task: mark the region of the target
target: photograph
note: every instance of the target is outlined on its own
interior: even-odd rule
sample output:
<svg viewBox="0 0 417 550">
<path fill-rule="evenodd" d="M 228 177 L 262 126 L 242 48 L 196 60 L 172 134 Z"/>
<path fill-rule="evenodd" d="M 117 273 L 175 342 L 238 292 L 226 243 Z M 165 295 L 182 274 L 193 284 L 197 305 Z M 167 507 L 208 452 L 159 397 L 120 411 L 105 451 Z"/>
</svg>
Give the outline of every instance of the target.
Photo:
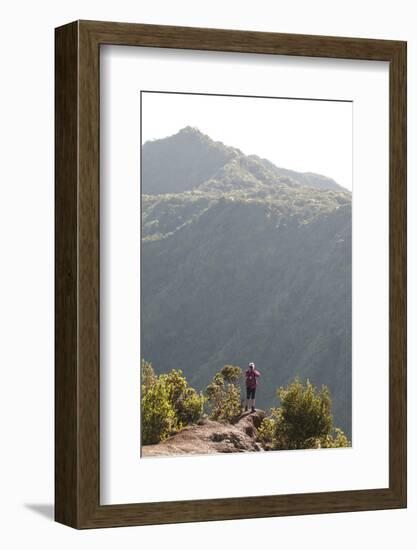
<svg viewBox="0 0 417 550">
<path fill-rule="evenodd" d="M 352 287 L 353 101 L 328 98 L 263 97 L 152 90 L 140 92 L 141 175 L 139 215 L 141 219 L 140 282 L 140 380 L 138 398 L 140 409 L 139 458 L 352 447 Z"/>
<path fill-rule="evenodd" d="M 232 549 L 251 544 L 260 549 L 310 550 L 415 549 L 417 506 L 417 368 L 417 329 L 417 153 L 417 119 L 417 2 L 351 2 L 345 6 L 327 1 L 270 2 L 159 0 L 138 2 L 62 1 L 43 5 L 21 0 L 3 3 L 1 114 L 4 153 L 1 163 L 1 340 L 2 497 L 0 548 L 56 550 L 193 550 Z"/>
</svg>

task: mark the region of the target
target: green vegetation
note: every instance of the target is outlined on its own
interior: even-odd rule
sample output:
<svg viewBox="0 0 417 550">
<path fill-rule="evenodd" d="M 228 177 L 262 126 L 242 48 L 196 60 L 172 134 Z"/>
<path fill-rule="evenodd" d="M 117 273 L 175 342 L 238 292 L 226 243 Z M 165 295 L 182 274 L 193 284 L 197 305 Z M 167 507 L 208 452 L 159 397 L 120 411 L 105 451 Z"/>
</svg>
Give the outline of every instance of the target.
<svg viewBox="0 0 417 550">
<path fill-rule="evenodd" d="M 254 155 L 246 156 L 239 150 L 214 141 L 194 128 L 187 127 L 172 137 L 145 143 L 143 147 L 142 236 L 144 242 L 167 238 L 190 223 L 197 221 L 201 215 L 221 202 L 259 205 L 266 207 L 266 215 L 284 223 L 287 216 L 302 224 L 308 223 L 319 215 L 331 212 L 341 206 L 351 205 L 351 194 L 329 178 L 317 174 L 301 173 L 277 167 L 268 161 Z"/>
<path fill-rule="evenodd" d="M 181 370 L 172 370 L 168 373 L 156 376 L 150 363 L 142 360 L 141 367 L 141 395 L 142 441 L 143 445 L 158 443 L 180 430 L 187 425 L 195 422 L 202 416 L 205 398 L 189 386 Z"/>
<path fill-rule="evenodd" d="M 241 405 L 240 382 L 242 375 L 242 371 L 239 366 L 225 365 L 220 372 L 215 375 L 212 381 L 206 389 L 206 393 L 211 410 L 210 418 L 214 420 L 226 421 L 230 421 L 237 417 L 241 414 Z"/>
<path fill-rule="evenodd" d="M 175 413 L 176 423 L 176 429 L 180 429 L 189 424 L 197 422 L 203 413 L 204 397 L 193 388 L 189 386 L 181 370 L 172 369 L 169 373 L 160 375 L 159 379 L 166 388 L 168 400 L 172 406 Z"/>
<path fill-rule="evenodd" d="M 297 378 L 286 387 L 281 387 L 276 391 L 281 404 L 280 408 L 271 408 L 271 414 L 263 420 L 259 430 L 259 442 L 268 450 L 344 447 L 351 446 L 343 431 L 333 426 L 332 405 L 329 389 L 324 385 L 319 392 L 316 387 L 307 380 L 305 385 Z"/>
<path fill-rule="evenodd" d="M 189 386 L 181 371 L 173 369 L 168 373 L 157 376 L 150 363 L 142 360 L 141 367 L 141 385 L 142 445 L 156 444 L 189 425 L 198 423 L 203 415 L 204 403 L 208 403 L 210 412 L 209 419 L 227 423 L 234 421 L 242 414 L 240 385 L 242 370 L 239 366 L 226 365 L 216 374 L 206 390 L 206 396 L 201 395 L 193 388 Z M 319 392 L 308 380 L 305 385 L 297 378 L 286 387 L 280 387 L 276 392 L 282 406 L 271 409 L 270 415 L 264 418 L 258 432 L 258 442 L 267 450 L 349 447 L 350 442 L 342 430 L 333 426 L 332 402 L 328 388 L 324 385 Z"/>
</svg>

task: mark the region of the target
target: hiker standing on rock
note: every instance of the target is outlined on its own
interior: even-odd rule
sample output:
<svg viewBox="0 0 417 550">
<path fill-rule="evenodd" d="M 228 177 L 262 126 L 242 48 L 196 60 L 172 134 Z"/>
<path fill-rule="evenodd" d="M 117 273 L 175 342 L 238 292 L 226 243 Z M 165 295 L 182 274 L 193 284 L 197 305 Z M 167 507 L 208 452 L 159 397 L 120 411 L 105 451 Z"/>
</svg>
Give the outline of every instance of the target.
<svg viewBox="0 0 417 550">
<path fill-rule="evenodd" d="M 257 383 L 257 379 L 260 375 L 260 372 L 255 369 L 255 365 L 252 361 L 245 373 L 246 383 L 246 402 L 245 411 L 247 411 L 251 400 L 251 409 L 253 413 L 255 410 L 255 395 Z"/>
</svg>

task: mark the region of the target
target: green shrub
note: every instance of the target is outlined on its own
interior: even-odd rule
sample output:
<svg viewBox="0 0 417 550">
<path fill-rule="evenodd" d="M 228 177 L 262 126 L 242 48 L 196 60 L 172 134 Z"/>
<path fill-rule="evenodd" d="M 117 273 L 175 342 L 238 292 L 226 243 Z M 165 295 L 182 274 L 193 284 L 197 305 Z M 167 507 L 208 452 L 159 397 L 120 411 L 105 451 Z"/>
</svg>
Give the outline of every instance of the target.
<svg viewBox="0 0 417 550">
<path fill-rule="evenodd" d="M 344 433 L 340 428 L 334 428 L 334 435 L 328 435 L 320 442 L 322 448 L 333 448 L 350 447 L 351 445 L 350 441 Z"/>
<path fill-rule="evenodd" d="M 187 380 L 183 375 L 181 370 L 173 370 L 166 374 L 155 375 L 151 363 L 142 360 L 141 367 L 141 406 L 142 444 L 147 445 L 162 441 L 187 425 L 198 421 L 202 414 L 205 400 L 204 396 L 196 392 L 194 388 L 188 386 Z"/>
<path fill-rule="evenodd" d="M 234 384 L 238 384 L 242 375 L 242 370 L 240 367 L 227 364 L 229 365 L 225 365 L 221 370 L 220 373 L 222 377 L 226 383 Z"/>
<path fill-rule="evenodd" d="M 142 443 L 144 445 L 154 444 L 164 440 L 177 429 L 177 421 L 174 409 L 169 400 L 166 385 L 159 379 L 156 380 L 147 390 L 142 396 L 141 405 Z"/>
<path fill-rule="evenodd" d="M 186 425 L 197 422 L 202 415 L 205 401 L 204 396 L 200 394 L 193 388 L 189 386 L 186 379 L 183 375 L 182 371 L 173 369 L 167 374 L 160 375 L 167 389 L 168 394 L 168 398 L 174 409 L 179 427 L 183 427 Z"/>
<path fill-rule="evenodd" d="M 206 394 L 211 410 L 210 417 L 214 420 L 227 421 L 231 421 L 241 414 L 241 398 L 239 382 L 242 375 L 242 370 L 238 367 L 230 365 L 225 365 L 220 372 L 216 374 L 206 390 Z"/>
<path fill-rule="evenodd" d="M 151 363 L 146 361 L 142 359 L 141 364 L 141 377 L 142 393 L 146 392 L 148 388 L 154 384 L 156 380 L 156 376 Z"/>
<path fill-rule="evenodd" d="M 261 424 L 258 430 L 258 440 L 265 449 L 269 450 L 277 448 L 276 431 L 277 423 L 277 419 L 280 414 L 280 409 L 271 409 L 271 415 L 266 417 L 262 420 Z"/>
<path fill-rule="evenodd" d="M 305 448 L 306 442 L 310 439 L 319 439 L 326 436 L 331 432 L 333 425 L 333 421 L 331 411 L 332 404 L 329 390 L 324 385 L 319 393 L 308 380 L 305 387 L 297 377 L 286 389 L 282 387 L 276 392 L 281 402 L 282 416 L 282 421 L 279 429 L 282 440 L 291 448 Z"/>
<path fill-rule="evenodd" d="M 342 447 L 350 446 L 350 443 L 343 431 L 333 426 L 332 410 L 332 403 L 329 389 L 324 385 L 320 391 L 308 381 L 305 385 L 297 378 L 286 387 L 282 387 L 277 390 L 277 395 L 281 403 L 281 407 L 271 409 L 271 414 L 263 420 L 258 433 L 258 439 L 265 449 L 296 449 Z"/>
</svg>

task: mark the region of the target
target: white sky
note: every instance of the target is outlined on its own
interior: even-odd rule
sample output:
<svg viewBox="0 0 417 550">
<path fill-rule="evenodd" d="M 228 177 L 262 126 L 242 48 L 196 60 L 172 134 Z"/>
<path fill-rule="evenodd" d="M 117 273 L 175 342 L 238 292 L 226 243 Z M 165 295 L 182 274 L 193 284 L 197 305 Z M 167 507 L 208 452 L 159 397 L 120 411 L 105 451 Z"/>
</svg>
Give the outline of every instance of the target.
<svg viewBox="0 0 417 550">
<path fill-rule="evenodd" d="M 352 116 L 353 104 L 349 102 L 319 101 L 286 99 L 196 95 L 142 92 L 142 141 L 163 138 L 176 133 L 185 126 L 197 127 L 212 139 L 240 149 L 244 154 L 255 154 L 271 161 L 278 166 L 303 172 L 315 172 L 332 178 L 341 185 L 352 190 Z"/>
</svg>

